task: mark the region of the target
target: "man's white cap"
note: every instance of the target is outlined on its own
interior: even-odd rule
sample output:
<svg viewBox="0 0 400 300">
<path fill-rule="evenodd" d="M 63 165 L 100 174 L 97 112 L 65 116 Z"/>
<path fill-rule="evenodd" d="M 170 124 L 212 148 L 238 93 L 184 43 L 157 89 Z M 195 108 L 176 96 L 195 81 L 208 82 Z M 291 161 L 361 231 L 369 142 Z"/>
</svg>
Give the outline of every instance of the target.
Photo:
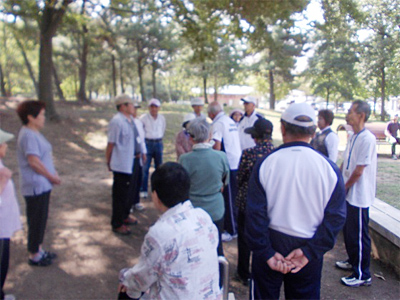
<svg viewBox="0 0 400 300">
<path fill-rule="evenodd" d="M 115 98 L 114 103 L 115 101 L 115 105 L 119 105 L 127 103 L 132 103 L 133 105 L 133 100 L 129 95 L 125 94 L 120 94 L 122 95 L 119 95 Z"/>
<path fill-rule="evenodd" d="M 4 131 L 0 129 L 0 144 L 6 143 L 7 142 L 13 138 L 14 138 L 14 135 L 10 133 Z"/>
<path fill-rule="evenodd" d="M 153 106 L 151 105 L 155 106 L 160 107 L 161 105 L 160 101 L 157 99 L 153 98 L 149 100 L 148 105 L 149 106 Z"/>
<path fill-rule="evenodd" d="M 281 117 L 282 120 L 288 123 L 302 127 L 310 127 L 316 125 L 316 118 L 315 111 L 309 104 L 305 103 L 293 103 L 284 111 Z"/>
<path fill-rule="evenodd" d="M 140 108 L 141 107 L 140 103 L 136 100 L 135 101 L 134 99 L 133 104 L 135 108 Z"/>
<path fill-rule="evenodd" d="M 257 103 L 257 99 L 255 97 L 251 96 L 246 96 L 248 97 L 241 98 L 241 101 L 243 101 L 247 103 L 252 103 L 256 105 Z"/>
<path fill-rule="evenodd" d="M 191 121 L 195 119 L 196 118 L 194 114 L 195 113 L 189 113 L 185 115 L 183 120 L 183 124 L 189 121 Z"/>
<path fill-rule="evenodd" d="M 200 98 L 194 98 L 189 102 L 191 102 L 191 106 L 202 106 L 204 105 L 204 101 Z"/>
</svg>

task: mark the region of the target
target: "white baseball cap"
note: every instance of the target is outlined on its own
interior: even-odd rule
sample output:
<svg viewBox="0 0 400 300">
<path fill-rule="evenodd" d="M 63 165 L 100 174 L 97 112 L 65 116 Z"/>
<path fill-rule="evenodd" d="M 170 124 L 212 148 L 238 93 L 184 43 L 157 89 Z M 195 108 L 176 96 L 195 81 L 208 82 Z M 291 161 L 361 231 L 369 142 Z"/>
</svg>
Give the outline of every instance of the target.
<svg viewBox="0 0 400 300">
<path fill-rule="evenodd" d="M 10 133 L 4 131 L 0 129 L 0 144 L 6 143 L 7 142 L 13 138 L 14 138 L 14 135 Z"/>
<path fill-rule="evenodd" d="M 193 98 L 192 100 L 191 98 L 191 102 L 190 100 L 192 106 L 202 106 L 204 105 L 204 101 L 200 98 Z"/>
<path fill-rule="evenodd" d="M 122 95 L 119 95 L 115 98 L 114 103 L 115 101 L 115 105 L 119 105 L 127 103 L 132 103 L 133 105 L 133 100 L 129 95 L 125 94 L 120 94 Z"/>
<path fill-rule="evenodd" d="M 305 103 L 293 103 L 284 111 L 281 117 L 282 120 L 286 122 L 297 126 L 304 127 L 310 127 L 316 125 L 316 118 L 315 111 L 309 104 Z"/>
<path fill-rule="evenodd" d="M 247 103 L 252 103 L 256 105 L 257 103 L 257 99 L 255 97 L 251 96 L 246 96 L 248 97 L 241 98 L 241 101 L 243 101 Z"/>
<path fill-rule="evenodd" d="M 160 107 L 161 105 L 160 101 L 157 99 L 153 98 L 149 100 L 148 105 L 149 106 L 153 106 L 151 105 L 155 106 Z"/>
</svg>

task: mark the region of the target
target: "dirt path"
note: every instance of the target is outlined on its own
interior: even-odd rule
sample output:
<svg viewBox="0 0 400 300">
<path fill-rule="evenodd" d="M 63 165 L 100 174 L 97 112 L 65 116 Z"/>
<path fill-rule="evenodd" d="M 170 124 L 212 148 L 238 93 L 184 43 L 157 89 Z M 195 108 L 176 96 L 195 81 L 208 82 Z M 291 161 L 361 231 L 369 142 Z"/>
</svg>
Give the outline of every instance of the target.
<svg viewBox="0 0 400 300">
<path fill-rule="evenodd" d="M 19 196 L 20 205 L 24 227 L 24 231 L 19 232 L 12 241 L 10 269 L 4 291 L 15 294 L 18 299 L 116 299 L 117 275 L 121 268 L 135 264 L 137 260 L 143 238 L 148 229 L 155 221 L 158 215 L 150 201 L 142 202 L 147 209 L 142 213 L 134 213 L 141 223 L 133 227 L 134 235 L 126 237 L 117 236 L 110 231 L 111 195 L 111 174 L 107 171 L 104 161 L 104 151 L 99 149 L 104 141 L 92 133 L 104 133 L 109 120 L 114 112 L 111 105 L 81 106 L 68 104 L 58 104 L 58 109 L 62 114 L 62 122 L 55 124 L 47 124 L 43 133 L 53 146 L 56 167 L 62 179 L 62 185 L 55 188 L 52 193 L 50 212 L 45 240 L 45 246 L 58 253 L 59 257 L 52 266 L 45 268 L 30 267 L 27 263 L 25 205 L 23 198 Z M 375 262 L 373 264 L 373 272 L 382 272 L 386 278 L 386 282 L 375 278 L 372 288 L 350 289 L 339 284 L 339 277 L 346 275 L 332 266 L 335 259 L 344 258 L 344 247 L 340 242 L 334 250 L 327 254 L 323 277 L 322 297 L 328 299 L 350 298 L 355 299 L 385 299 L 396 298 L 400 295 L 399 282 L 395 280 L 394 275 Z M 15 104 L 11 102 L 6 105 L 0 103 L 1 112 L 0 127 L 17 135 L 20 125 L 14 110 Z M 16 160 L 14 139 L 10 144 L 8 155 L 4 162 L 14 173 L 13 178 L 18 190 L 18 170 Z M 231 264 L 231 277 L 233 277 L 236 261 L 236 240 L 224 245 L 226 255 Z M 236 295 L 236 299 L 247 299 L 247 289 L 232 279 L 230 288 Z M 92 132 L 90 144 L 84 139 Z"/>
</svg>

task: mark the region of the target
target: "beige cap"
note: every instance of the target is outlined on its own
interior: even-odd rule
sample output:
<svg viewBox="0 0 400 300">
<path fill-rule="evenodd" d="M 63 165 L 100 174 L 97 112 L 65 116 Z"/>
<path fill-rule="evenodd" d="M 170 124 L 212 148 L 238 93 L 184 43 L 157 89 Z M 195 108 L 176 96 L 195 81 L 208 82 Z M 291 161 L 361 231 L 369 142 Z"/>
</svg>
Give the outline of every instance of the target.
<svg viewBox="0 0 400 300">
<path fill-rule="evenodd" d="M 13 138 L 14 138 L 14 135 L 10 133 L 4 131 L 0 129 L 0 144 L 6 143 L 7 142 Z"/>
<path fill-rule="evenodd" d="M 119 95 L 115 98 L 114 103 L 115 101 L 115 105 L 119 105 L 127 103 L 132 103 L 133 105 L 133 100 L 129 95 L 125 94 L 120 94 L 122 95 Z"/>
</svg>

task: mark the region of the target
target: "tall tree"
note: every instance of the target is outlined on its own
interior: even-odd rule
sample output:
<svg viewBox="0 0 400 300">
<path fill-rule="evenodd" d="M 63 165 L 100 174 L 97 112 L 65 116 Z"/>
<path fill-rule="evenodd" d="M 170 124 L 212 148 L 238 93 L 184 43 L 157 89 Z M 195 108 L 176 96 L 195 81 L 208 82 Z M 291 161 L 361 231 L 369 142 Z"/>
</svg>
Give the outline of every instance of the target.
<svg viewBox="0 0 400 300">
<path fill-rule="evenodd" d="M 396 72 L 394 66 L 399 65 L 398 58 L 398 53 L 400 50 L 400 33 L 399 26 L 400 4 L 398 1 L 383 0 L 379 1 L 365 0 L 360 0 L 360 4 L 365 17 L 363 26 L 370 34 L 362 44 L 363 69 L 368 78 L 377 80 L 379 84 L 381 103 L 381 120 L 384 121 L 386 113 L 385 106 L 385 102 L 388 97 L 388 86 L 395 85 L 399 85 L 398 77 L 394 76 L 388 76 L 388 73 Z M 392 82 L 390 79 L 394 79 Z"/>
<path fill-rule="evenodd" d="M 56 33 L 57 29 L 60 24 L 65 13 L 68 5 L 74 1 L 72 0 L 54 1 L 50 0 L 46 0 L 44 8 L 42 13 L 42 17 L 39 22 L 40 26 L 40 47 L 39 70 L 39 99 L 46 103 L 46 113 L 49 119 L 59 119 L 54 105 L 53 92 L 53 78 L 52 73 L 53 61 L 52 63 L 53 47 L 52 40 Z"/>
<path fill-rule="evenodd" d="M 358 11 L 356 6 L 352 0 L 334 1 L 336 0 L 322 0 L 322 6 L 324 13 L 324 23 L 316 25 L 313 40 L 316 46 L 315 53 L 309 60 L 309 69 L 303 74 L 307 77 L 311 78 L 311 84 L 315 94 L 324 97 L 327 103 L 332 100 L 339 101 L 352 100 L 356 91 L 359 86 L 356 65 L 358 61 L 358 43 L 356 37 L 356 28 L 354 24 L 358 17 Z"/>
</svg>

